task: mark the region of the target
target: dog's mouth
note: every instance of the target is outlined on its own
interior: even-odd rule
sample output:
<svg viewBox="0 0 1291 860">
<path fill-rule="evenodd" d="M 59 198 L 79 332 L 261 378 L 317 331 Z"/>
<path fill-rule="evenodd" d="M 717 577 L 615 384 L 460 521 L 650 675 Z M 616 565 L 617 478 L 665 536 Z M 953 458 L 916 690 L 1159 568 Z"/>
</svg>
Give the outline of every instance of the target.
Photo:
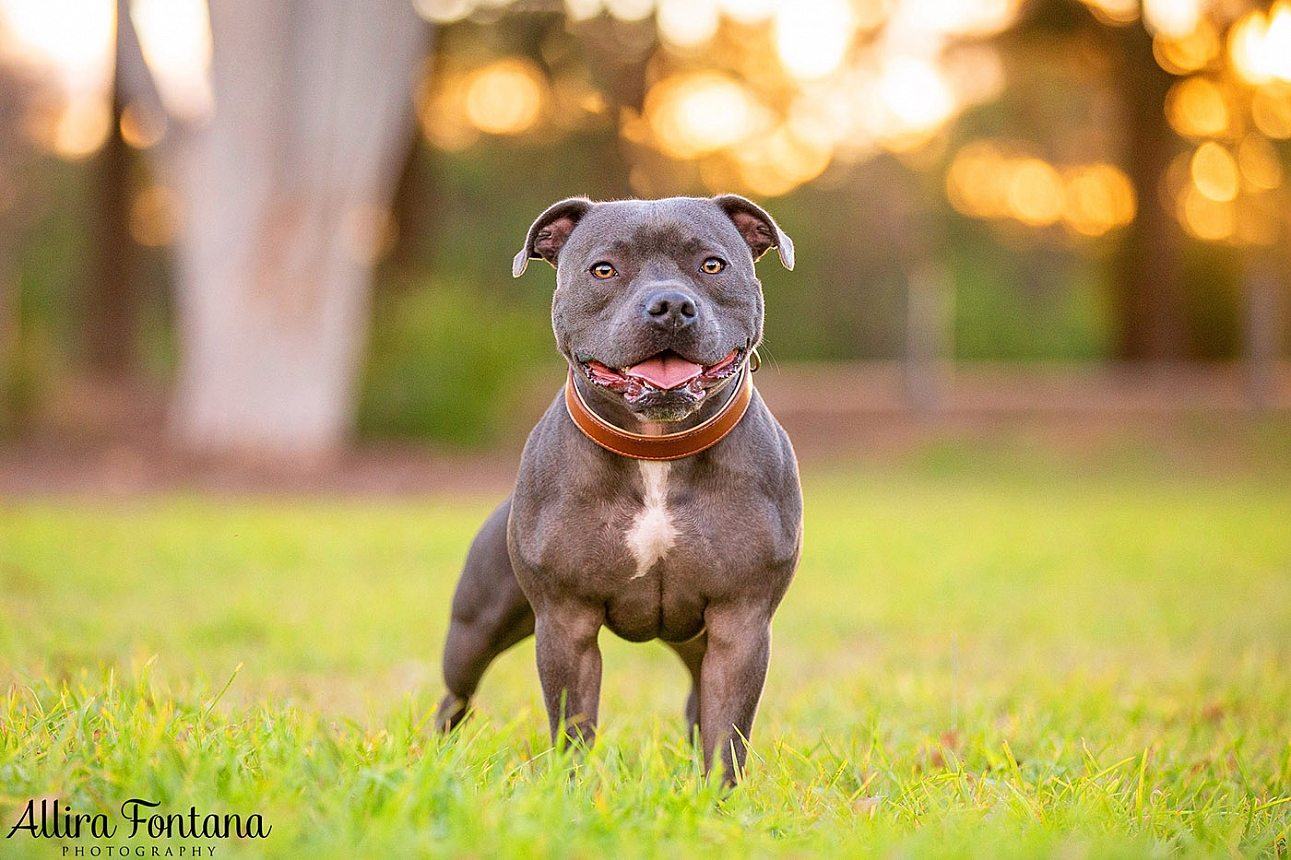
<svg viewBox="0 0 1291 860">
<path fill-rule="evenodd" d="M 670 350 L 665 350 L 621 369 L 615 369 L 595 360 L 579 362 L 589 382 L 618 393 L 631 405 L 657 399 L 667 392 L 677 392 L 695 400 L 702 399 L 710 387 L 738 372 L 745 349 L 737 348 L 716 363 L 704 365 Z"/>
</svg>

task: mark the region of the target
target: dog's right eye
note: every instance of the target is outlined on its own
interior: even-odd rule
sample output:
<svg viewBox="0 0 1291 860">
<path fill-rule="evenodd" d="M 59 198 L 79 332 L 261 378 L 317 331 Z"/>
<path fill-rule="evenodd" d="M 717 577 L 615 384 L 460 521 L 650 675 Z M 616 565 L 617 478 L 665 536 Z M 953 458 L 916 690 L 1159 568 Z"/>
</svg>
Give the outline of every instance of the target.
<svg viewBox="0 0 1291 860">
<path fill-rule="evenodd" d="M 591 267 L 590 272 L 595 278 L 603 280 L 613 277 L 617 273 L 613 265 L 607 262 L 599 262 Z"/>
</svg>

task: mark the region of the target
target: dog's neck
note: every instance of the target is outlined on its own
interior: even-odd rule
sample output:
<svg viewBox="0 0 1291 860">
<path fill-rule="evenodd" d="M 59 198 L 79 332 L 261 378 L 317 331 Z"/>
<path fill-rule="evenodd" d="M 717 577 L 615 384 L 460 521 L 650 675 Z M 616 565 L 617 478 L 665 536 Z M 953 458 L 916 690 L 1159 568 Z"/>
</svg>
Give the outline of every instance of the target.
<svg viewBox="0 0 1291 860">
<path fill-rule="evenodd" d="M 598 404 L 614 403 L 613 418 L 592 406 L 587 395 L 592 386 L 580 381 L 572 371 L 568 377 L 565 390 L 565 402 L 568 414 L 580 431 L 599 446 L 616 454 L 638 460 L 671 460 L 691 456 L 716 444 L 738 425 L 752 399 L 752 368 L 746 363 L 738 372 L 714 388 L 697 411 L 682 421 L 666 423 L 644 421 L 636 417 L 624 406 L 603 395 L 597 399 Z"/>
</svg>

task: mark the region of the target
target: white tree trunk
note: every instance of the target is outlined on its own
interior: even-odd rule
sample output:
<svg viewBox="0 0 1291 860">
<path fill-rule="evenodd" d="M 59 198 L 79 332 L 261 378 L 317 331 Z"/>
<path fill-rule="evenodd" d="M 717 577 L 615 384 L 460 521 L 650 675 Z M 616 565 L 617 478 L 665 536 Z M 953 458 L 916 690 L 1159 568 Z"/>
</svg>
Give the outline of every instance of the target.
<svg viewBox="0 0 1291 860">
<path fill-rule="evenodd" d="M 181 140 L 174 167 L 186 210 L 186 227 L 178 249 L 178 310 L 182 353 L 172 426 L 181 445 L 200 450 L 291 456 L 323 454 L 342 445 L 350 426 L 359 364 L 367 335 L 371 265 L 360 236 L 373 214 L 387 211 L 400 166 L 412 141 L 412 89 L 427 45 L 428 29 L 407 0 L 210 0 L 216 109 L 208 123 Z"/>
</svg>

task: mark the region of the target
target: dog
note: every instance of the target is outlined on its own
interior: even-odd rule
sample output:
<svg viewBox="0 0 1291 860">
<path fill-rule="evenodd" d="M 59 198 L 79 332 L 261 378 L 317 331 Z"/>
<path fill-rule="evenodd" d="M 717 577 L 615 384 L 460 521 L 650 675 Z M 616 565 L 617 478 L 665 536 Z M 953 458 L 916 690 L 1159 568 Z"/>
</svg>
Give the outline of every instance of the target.
<svg viewBox="0 0 1291 860">
<path fill-rule="evenodd" d="M 685 712 L 692 739 L 698 731 L 706 773 L 717 769 L 733 785 L 741 774 L 770 659 L 772 617 L 793 578 L 802 546 L 802 498 L 795 456 L 788 438 L 751 382 L 763 333 L 764 300 L 753 263 L 773 247 L 786 269 L 794 268 L 794 245 L 767 212 L 742 196 L 601 202 L 575 197 L 553 204 L 535 220 L 512 267 L 518 279 L 531 259 L 543 259 L 557 269 L 552 318 L 557 347 L 569 365 L 566 384 L 527 438 L 513 494 L 490 515 L 473 541 L 453 599 L 442 668 L 448 692 L 437 709 L 437 727 L 448 732 L 465 716 L 482 675 L 495 657 L 532 634 L 553 741 L 590 745 L 595 735 L 602 667 L 597 638 L 602 626 L 633 642 L 660 639 L 679 656 L 693 680 Z"/>
</svg>

